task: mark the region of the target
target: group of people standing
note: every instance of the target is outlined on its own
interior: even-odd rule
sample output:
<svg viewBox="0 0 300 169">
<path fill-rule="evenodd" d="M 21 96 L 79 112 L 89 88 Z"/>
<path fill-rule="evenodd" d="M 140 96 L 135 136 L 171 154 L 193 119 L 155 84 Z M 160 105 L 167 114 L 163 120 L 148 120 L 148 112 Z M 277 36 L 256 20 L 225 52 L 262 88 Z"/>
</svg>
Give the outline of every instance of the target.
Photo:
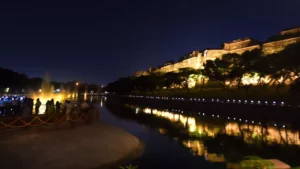
<svg viewBox="0 0 300 169">
<path fill-rule="evenodd" d="M 45 114 L 58 113 L 62 112 L 61 111 L 61 104 L 58 100 L 54 105 L 54 99 L 50 99 L 52 100 L 48 100 L 46 103 L 46 105 Z M 40 112 L 40 108 L 42 104 L 39 98 L 38 98 L 35 105 L 35 113 L 37 116 Z"/>
<path fill-rule="evenodd" d="M 67 114 L 71 113 L 72 112 L 75 105 L 74 104 L 74 103 L 68 100 L 65 103 L 62 108 L 62 104 L 58 101 L 54 104 L 54 99 L 53 99 L 46 101 L 46 105 L 45 114 L 59 113 L 64 112 Z M 39 98 L 38 98 L 35 105 L 35 114 L 37 115 L 41 112 L 39 112 L 40 107 L 42 104 Z M 89 105 L 86 100 L 80 106 L 80 110 L 84 112 L 87 111 L 90 106 Z"/>
<path fill-rule="evenodd" d="M 49 114 L 59 113 L 63 113 L 70 114 L 78 112 L 86 113 L 90 107 L 88 101 L 83 101 L 80 105 L 76 106 L 76 103 L 72 101 L 66 100 L 64 104 L 58 101 L 55 102 L 54 99 L 48 100 L 45 105 L 45 109 L 41 110 L 41 108 L 42 104 L 43 104 L 39 98 L 34 103 L 34 99 L 28 98 L 29 97 L 25 97 L 21 100 L 13 99 L 11 105 L 6 107 L 2 106 L 1 105 L 0 114 L 5 114 L 5 116 L 9 116 L 10 114 L 13 116 L 20 115 L 24 117 L 28 117 L 33 115 L 46 114 L 51 115 Z M 10 109 L 11 113 L 7 111 Z M 46 112 L 41 112 L 41 111 L 45 111 Z"/>
<path fill-rule="evenodd" d="M 58 101 L 56 101 L 55 105 L 54 103 L 54 99 L 50 99 L 52 100 L 48 100 L 46 103 L 46 107 L 45 114 L 57 113 L 61 113 L 61 103 Z"/>
</svg>

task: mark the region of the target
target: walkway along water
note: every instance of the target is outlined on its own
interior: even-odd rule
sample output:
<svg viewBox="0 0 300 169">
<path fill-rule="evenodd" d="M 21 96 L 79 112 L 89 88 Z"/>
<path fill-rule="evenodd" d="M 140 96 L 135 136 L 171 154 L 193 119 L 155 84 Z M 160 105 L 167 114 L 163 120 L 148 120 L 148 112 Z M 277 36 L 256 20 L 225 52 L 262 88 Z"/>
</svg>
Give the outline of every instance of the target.
<svg viewBox="0 0 300 169">
<path fill-rule="evenodd" d="M 95 168 L 112 164 L 142 150 L 141 143 L 137 138 L 119 128 L 104 124 L 97 121 L 89 125 L 84 122 L 77 122 L 73 129 L 68 122 L 63 121 L 57 125 L 53 126 L 54 124 L 40 126 L 38 127 L 30 127 L 26 130 L 14 129 L 1 129 L 0 154 L 1 169 L 8 169 L 12 168 L 25 169 L 55 169 L 64 169 L 69 168 L 76 169 Z"/>
</svg>

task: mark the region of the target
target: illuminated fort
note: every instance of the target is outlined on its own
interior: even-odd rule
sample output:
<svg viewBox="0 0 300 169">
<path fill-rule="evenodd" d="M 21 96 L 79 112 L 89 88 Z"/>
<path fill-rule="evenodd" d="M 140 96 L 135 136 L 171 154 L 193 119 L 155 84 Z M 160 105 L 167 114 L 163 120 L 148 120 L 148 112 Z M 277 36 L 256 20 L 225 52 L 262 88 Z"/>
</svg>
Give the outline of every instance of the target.
<svg viewBox="0 0 300 169">
<path fill-rule="evenodd" d="M 223 43 L 223 47 L 219 49 L 214 49 L 196 50 L 185 56 L 178 62 L 172 63 L 174 62 L 168 62 L 161 66 L 157 68 L 150 68 L 146 71 L 139 71 L 135 72 L 135 76 L 148 75 L 151 73 L 164 73 L 177 71 L 182 68 L 187 68 L 202 69 L 207 60 L 215 60 L 216 58 L 220 58 L 225 54 L 234 53 L 241 54 L 247 51 L 251 51 L 255 49 L 261 49 L 264 55 L 275 53 L 282 51 L 287 46 L 294 43 L 300 42 L 300 26 L 295 28 L 287 29 L 283 31 L 278 35 L 273 36 L 269 38 L 264 42 L 260 42 L 251 38 L 247 38 L 235 40 L 231 42 Z"/>
</svg>

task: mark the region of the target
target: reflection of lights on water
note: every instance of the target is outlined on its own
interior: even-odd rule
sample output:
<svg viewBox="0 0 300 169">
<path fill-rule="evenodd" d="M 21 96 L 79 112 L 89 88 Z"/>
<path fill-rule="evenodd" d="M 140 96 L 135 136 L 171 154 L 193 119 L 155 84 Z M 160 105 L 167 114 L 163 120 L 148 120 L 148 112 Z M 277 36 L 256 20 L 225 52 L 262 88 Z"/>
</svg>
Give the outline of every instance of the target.
<svg viewBox="0 0 300 169">
<path fill-rule="evenodd" d="M 195 125 L 196 123 L 195 118 L 189 117 L 188 120 L 188 124 L 191 125 Z"/>
<path fill-rule="evenodd" d="M 102 108 L 103 104 L 102 100 L 101 99 L 100 105 Z"/>
<path fill-rule="evenodd" d="M 173 120 L 174 114 L 173 113 L 169 113 L 169 119 L 172 120 Z"/>
<path fill-rule="evenodd" d="M 136 108 L 136 114 L 138 114 L 139 108 Z"/>
<path fill-rule="evenodd" d="M 245 128 L 249 129 L 249 125 L 250 125 L 253 131 L 251 131 L 253 134 L 258 135 L 266 135 L 267 138 L 274 141 L 279 142 L 281 138 L 279 133 L 278 132 L 282 133 L 286 132 L 288 136 L 289 137 L 285 139 L 290 139 L 297 138 L 291 142 L 289 143 L 291 144 L 300 145 L 299 132 L 294 133 L 294 132 L 286 130 L 286 125 L 282 125 L 282 131 L 276 128 L 280 125 L 274 124 L 273 125 L 273 129 L 272 127 L 268 127 L 266 133 L 262 133 L 260 125 L 254 125 L 256 121 L 250 120 L 249 122 L 254 124 L 251 124 L 229 123 L 226 123 L 225 128 L 225 133 L 229 135 L 238 135 L 240 132 L 240 128 L 245 130 Z M 146 109 L 141 109 L 144 114 L 146 110 L 148 113 L 152 111 L 153 114 L 159 117 L 163 117 L 170 120 L 172 122 L 174 122 L 179 121 L 188 131 L 192 133 L 197 132 L 200 136 L 204 134 L 213 137 L 217 134 L 220 130 L 211 129 L 206 126 L 206 127 L 196 124 L 196 120 L 194 117 L 190 117 L 179 114 L 175 114 L 171 112 L 165 111 L 160 111 L 156 109 L 144 108 Z M 233 119 L 241 121 L 245 121 L 240 118 L 232 117 L 228 117 L 229 119 Z M 196 147 L 196 143 L 192 145 L 191 141 L 188 147 Z M 197 144 L 197 147 L 202 146 L 204 145 Z M 250 138 L 244 138 L 247 140 L 252 139 Z M 202 150 L 200 154 L 204 154 Z M 246 123 L 249 120 L 245 120 Z M 258 124 L 262 124 L 259 121 Z M 252 135 L 249 135 L 249 137 L 252 137 Z M 138 108 L 135 109 L 138 110 Z"/>
<path fill-rule="evenodd" d="M 177 114 L 174 115 L 174 120 L 177 121 L 179 120 L 179 115 Z"/>
<path fill-rule="evenodd" d="M 198 133 L 201 134 L 203 133 L 203 129 L 200 127 L 199 126 Z"/>
<path fill-rule="evenodd" d="M 189 127 L 189 131 L 191 132 L 195 132 L 196 130 L 196 125 L 192 125 L 190 126 Z"/>
<path fill-rule="evenodd" d="M 180 116 L 180 121 L 185 127 L 187 119 L 187 118 L 181 115 Z"/>
<path fill-rule="evenodd" d="M 147 108 L 143 111 L 147 114 L 151 114 L 151 109 Z"/>
<path fill-rule="evenodd" d="M 84 93 L 84 100 L 88 99 L 87 98 L 87 93 Z"/>
</svg>

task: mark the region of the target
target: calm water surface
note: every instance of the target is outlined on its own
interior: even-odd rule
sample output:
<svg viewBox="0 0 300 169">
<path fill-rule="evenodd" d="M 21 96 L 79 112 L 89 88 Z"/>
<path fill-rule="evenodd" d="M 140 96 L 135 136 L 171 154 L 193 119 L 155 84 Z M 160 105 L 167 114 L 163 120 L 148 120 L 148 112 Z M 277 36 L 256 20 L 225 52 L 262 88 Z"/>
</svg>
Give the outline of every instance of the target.
<svg viewBox="0 0 300 169">
<path fill-rule="evenodd" d="M 100 116 L 101 121 L 124 129 L 144 142 L 145 146 L 145 150 L 141 157 L 132 161 L 128 162 L 128 164 L 138 165 L 140 169 L 167 168 L 180 168 L 195 169 L 202 168 L 223 169 L 245 156 L 258 156 L 262 158 L 269 159 L 275 158 L 288 163 L 294 166 L 300 166 L 300 162 L 297 162 L 297 155 L 299 158 L 299 131 L 291 130 L 284 128 L 280 128 L 273 126 L 261 125 L 257 125 L 246 123 L 241 123 L 221 120 L 216 117 L 205 117 L 203 114 L 200 118 L 197 113 L 189 112 L 182 112 L 174 110 L 160 110 L 153 107 L 139 107 L 139 105 L 133 105 L 110 103 L 106 97 L 101 100 Z"/>
</svg>

